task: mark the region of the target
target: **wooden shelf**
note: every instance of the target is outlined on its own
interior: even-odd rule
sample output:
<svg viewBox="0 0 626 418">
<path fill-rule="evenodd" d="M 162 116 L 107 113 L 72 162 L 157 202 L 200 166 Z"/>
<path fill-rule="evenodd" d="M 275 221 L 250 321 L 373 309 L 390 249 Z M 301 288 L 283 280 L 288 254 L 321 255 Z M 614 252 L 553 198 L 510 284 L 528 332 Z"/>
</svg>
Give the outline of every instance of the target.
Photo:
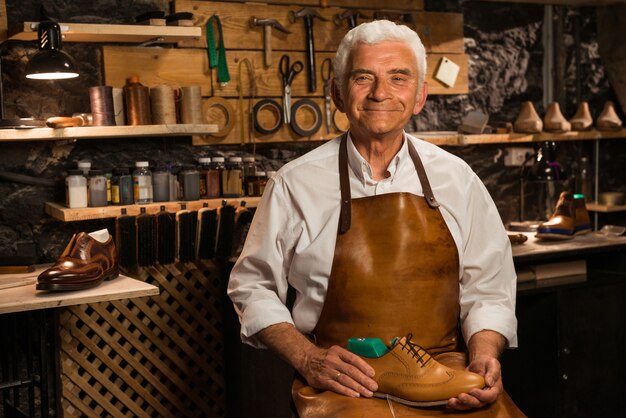
<svg viewBox="0 0 626 418">
<path fill-rule="evenodd" d="M 132 25 L 110 24 L 66 23 L 59 23 L 64 42 L 111 42 L 140 43 L 157 40 L 162 43 L 173 43 L 185 40 L 199 40 L 201 36 L 201 27 L 171 26 Z M 38 22 L 23 22 L 22 31 L 9 36 L 10 40 L 33 41 L 37 39 L 37 32 Z"/>
<path fill-rule="evenodd" d="M 626 138 L 626 129 L 622 129 L 617 131 L 600 131 L 594 129 L 586 131 L 575 131 L 564 133 L 555 133 L 543 132 L 539 134 L 512 133 L 508 134 L 462 134 L 454 132 L 410 132 L 409 134 L 438 145 L 464 145 L 491 144 L 502 143 L 507 144 L 537 142 L 550 141 L 569 141 L 592 140 Z"/>
<path fill-rule="evenodd" d="M 593 212 L 617 212 L 626 211 L 626 205 L 609 205 L 594 203 L 587 203 L 586 206 L 587 210 Z"/>
<path fill-rule="evenodd" d="M 113 218 L 120 216 L 122 209 L 126 209 L 127 215 L 139 215 L 141 208 L 145 208 L 147 214 L 156 214 L 163 205 L 166 211 L 175 212 L 181 210 L 183 203 L 187 210 L 197 210 L 203 207 L 205 203 L 211 208 L 221 207 L 224 200 L 229 204 L 235 206 L 240 206 L 241 202 L 246 202 L 246 207 L 256 207 L 261 198 L 259 197 L 242 197 L 238 198 L 230 198 L 204 199 L 196 201 L 157 202 L 157 203 L 129 205 L 112 205 L 103 207 L 85 208 L 67 208 L 63 203 L 45 202 L 45 209 L 46 213 L 56 219 L 65 222 L 69 222 Z"/>
<path fill-rule="evenodd" d="M 218 128 L 217 125 L 209 124 L 174 124 L 170 125 L 146 125 L 124 126 L 93 126 L 61 128 L 5 129 L 0 129 L 0 142 L 28 140 L 52 140 L 75 139 L 100 138 L 122 138 L 156 136 L 175 136 L 204 135 L 217 132 Z"/>
</svg>

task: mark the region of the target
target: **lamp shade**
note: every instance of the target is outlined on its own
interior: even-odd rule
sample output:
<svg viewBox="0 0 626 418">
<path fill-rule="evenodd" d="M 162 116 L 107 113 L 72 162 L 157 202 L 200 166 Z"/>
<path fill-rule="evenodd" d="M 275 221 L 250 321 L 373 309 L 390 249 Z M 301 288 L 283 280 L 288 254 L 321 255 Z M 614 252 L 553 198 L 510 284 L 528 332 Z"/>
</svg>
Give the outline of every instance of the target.
<svg viewBox="0 0 626 418">
<path fill-rule="evenodd" d="M 26 77 L 30 79 L 65 79 L 77 77 L 78 73 L 76 65 L 72 57 L 61 50 L 61 32 L 58 24 L 50 21 L 45 21 L 39 23 L 38 34 L 39 50 L 29 61 L 26 68 Z"/>
</svg>

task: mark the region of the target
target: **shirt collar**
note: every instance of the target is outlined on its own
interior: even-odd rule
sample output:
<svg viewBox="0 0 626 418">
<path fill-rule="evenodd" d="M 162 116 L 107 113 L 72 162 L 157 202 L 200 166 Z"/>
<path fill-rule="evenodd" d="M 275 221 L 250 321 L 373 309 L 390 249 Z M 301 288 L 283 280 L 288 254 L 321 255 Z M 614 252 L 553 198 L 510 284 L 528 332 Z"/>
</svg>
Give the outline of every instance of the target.
<svg viewBox="0 0 626 418">
<path fill-rule="evenodd" d="M 372 172 L 370 164 L 363 158 L 356 148 L 352 140 L 350 133 L 348 133 L 347 144 L 348 164 L 352 171 L 363 185 L 370 184 L 374 184 L 379 183 L 372 178 Z M 407 141 L 407 137 L 403 133 L 403 143 L 399 151 L 390 162 L 387 168 L 390 174 L 389 177 L 379 181 L 388 181 L 392 182 L 397 172 L 401 162 L 405 161 L 409 157 Z"/>
</svg>

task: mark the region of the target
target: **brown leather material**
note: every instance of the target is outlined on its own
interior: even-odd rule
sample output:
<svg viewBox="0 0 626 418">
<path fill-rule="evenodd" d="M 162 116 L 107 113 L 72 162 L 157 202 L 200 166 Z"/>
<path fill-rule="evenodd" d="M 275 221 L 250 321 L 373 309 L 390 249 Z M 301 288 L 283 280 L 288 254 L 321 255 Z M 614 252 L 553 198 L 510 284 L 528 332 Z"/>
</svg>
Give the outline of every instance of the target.
<svg viewBox="0 0 626 418">
<path fill-rule="evenodd" d="M 563 240 L 573 238 L 575 230 L 575 223 L 573 205 L 573 195 L 569 192 L 562 192 L 557 203 L 553 214 L 548 221 L 541 223 L 537 229 L 536 237 L 541 239 L 556 240 Z"/>
<path fill-rule="evenodd" d="M 571 125 L 565 118 L 561 113 L 560 106 L 558 102 L 554 102 L 549 105 L 543 120 L 544 130 L 552 132 L 567 132 L 571 131 Z"/>
<path fill-rule="evenodd" d="M 104 280 L 109 280 L 117 277 L 119 273 L 118 256 L 112 236 L 105 243 L 101 243 L 84 232 L 74 235 L 56 263 L 39 275 L 36 287 L 39 290 L 61 291 L 86 289 L 100 284 Z"/>
<path fill-rule="evenodd" d="M 574 217 L 574 235 L 581 235 L 589 233 L 591 230 L 591 222 L 589 214 L 586 208 L 585 198 L 573 198 L 572 209 Z"/>
<path fill-rule="evenodd" d="M 593 120 L 590 112 L 588 102 L 582 101 L 579 105 L 576 112 L 572 118 L 570 119 L 571 129 L 576 131 L 580 131 L 587 130 L 591 128 L 593 124 Z"/>
<path fill-rule="evenodd" d="M 522 133 L 538 133 L 542 132 L 543 126 L 543 122 L 536 111 L 531 101 L 527 101 L 522 103 L 521 107 L 520 112 L 513 125 L 514 131 Z"/>
<path fill-rule="evenodd" d="M 474 389 L 482 389 L 485 385 L 484 379 L 481 375 L 464 370 L 455 370 L 437 361 L 424 349 L 411 341 L 410 335 L 396 341 L 387 353 L 377 358 L 362 357 L 375 371 L 374 379 L 379 385 L 374 397 L 387 398 L 411 406 L 428 406 L 445 405 L 450 398 L 455 397 L 462 393 L 468 393 Z"/>
<path fill-rule="evenodd" d="M 601 113 L 598 117 L 596 121 L 596 125 L 597 129 L 605 131 L 616 130 L 621 129 L 622 125 L 622 121 L 618 116 L 615 110 L 614 103 L 607 100 Z"/>
</svg>

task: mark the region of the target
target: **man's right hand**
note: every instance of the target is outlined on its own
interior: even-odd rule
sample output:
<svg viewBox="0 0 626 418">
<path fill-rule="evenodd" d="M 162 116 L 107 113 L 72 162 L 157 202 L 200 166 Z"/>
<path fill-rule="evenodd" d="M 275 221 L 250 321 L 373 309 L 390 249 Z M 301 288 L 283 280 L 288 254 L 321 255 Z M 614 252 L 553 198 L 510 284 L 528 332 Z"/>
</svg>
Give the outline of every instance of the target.
<svg viewBox="0 0 626 418">
<path fill-rule="evenodd" d="M 352 397 L 371 397 L 377 388 L 377 384 L 372 378 L 375 372 L 362 358 L 339 346 L 333 346 L 328 349 L 318 348 L 292 325 L 288 323 L 280 323 L 269 326 L 255 335 L 260 341 L 292 366 L 305 378 L 309 385 L 317 389 L 330 390 L 340 394 Z"/>
<path fill-rule="evenodd" d="M 355 397 L 372 397 L 374 391 L 378 389 L 377 383 L 372 379 L 375 370 L 365 362 L 362 358 L 339 346 L 333 346 L 327 350 L 312 345 L 307 350 L 306 358 L 302 368 L 297 369 L 311 386 L 320 389 L 327 389 L 346 396 Z"/>
</svg>

